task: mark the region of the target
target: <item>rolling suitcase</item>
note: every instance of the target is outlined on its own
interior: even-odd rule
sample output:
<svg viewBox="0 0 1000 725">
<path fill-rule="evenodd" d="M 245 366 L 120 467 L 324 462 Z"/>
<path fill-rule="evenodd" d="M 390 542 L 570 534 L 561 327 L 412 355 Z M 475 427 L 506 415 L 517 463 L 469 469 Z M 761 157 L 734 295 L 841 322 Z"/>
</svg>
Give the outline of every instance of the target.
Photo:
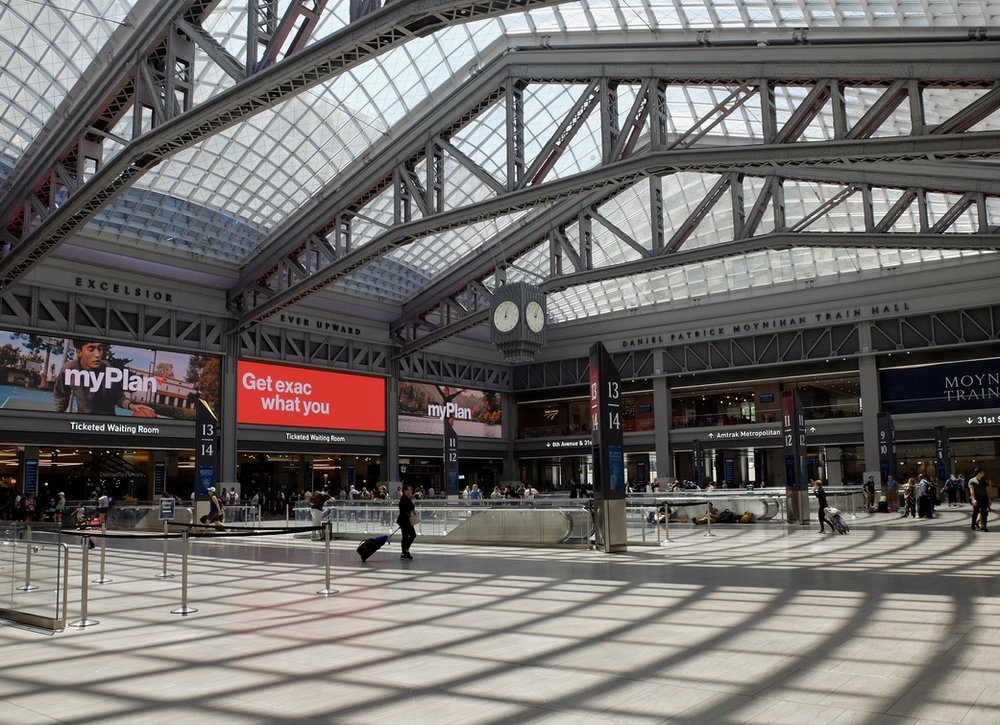
<svg viewBox="0 0 1000 725">
<path fill-rule="evenodd" d="M 363 540 L 356 550 L 360 557 L 362 562 L 366 562 L 368 558 L 380 549 L 398 529 L 398 528 L 390 534 L 386 535 L 381 535 Z"/>
<path fill-rule="evenodd" d="M 369 538 L 362 541 L 356 550 L 363 562 L 367 561 L 367 559 L 380 549 L 384 542 L 385 537 L 377 537 L 377 538 Z M 378 538 L 383 540 L 378 542 Z"/>
<path fill-rule="evenodd" d="M 841 534 L 846 534 L 849 532 L 849 528 L 839 510 L 828 506 L 826 510 L 827 519 L 832 526 L 835 532 Z"/>
</svg>

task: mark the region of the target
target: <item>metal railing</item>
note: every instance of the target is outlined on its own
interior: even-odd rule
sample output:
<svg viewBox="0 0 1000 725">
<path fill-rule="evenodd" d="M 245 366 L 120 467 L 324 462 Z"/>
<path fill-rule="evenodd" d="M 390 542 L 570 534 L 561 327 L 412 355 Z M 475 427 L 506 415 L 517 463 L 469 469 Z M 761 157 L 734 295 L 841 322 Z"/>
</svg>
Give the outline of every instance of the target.
<svg viewBox="0 0 1000 725">
<path fill-rule="evenodd" d="M 112 506 L 108 516 L 108 527 L 114 529 L 150 529 L 159 527 L 159 502 L 142 502 L 130 504 L 117 504 Z M 244 526 L 260 527 L 261 523 L 261 511 L 259 505 L 249 504 L 223 505 L 226 524 L 235 523 Z M 194 510 L 189 501 L 176 505 L 178 523 L 190 523 L 194 521 Z M 64 525 L 77 526 L 81 524 L 74 510 L 64 517 Z M 97 515 L 97 507 L 86 507 L 83 522 L 88 522 Z"/>
<path fill-rule="evenodd" d="M 67 616 L 68 569 L 69 547 L 62 541 L 61 532 L 39 531 L 29 526 L 12 524 L 0 529 L 0 617 L 49 631 L 65 629 Z"/>
<path fill-rule="evenodd" d="M 590 519 L 590 500 L 548 495 L 529 501 L 513 499 L 467 501 L 455 499 L 415 502 L 423 520 L 417 528 L 418 535 L 444 542 L 473 543 L 477 542 L 522 545 L 552 543 L 587 544 L 593 531 L 584 532 L 584 522 Z M 708 501 L 720 512 L 728 510 L 734 515 L 734 524 L 749 511 L 754 524 L 786 524 L 786 494 L 783 488 L 698 490 L 629 495 L 626 500 L 626 522 L 628 542 L 635 544 L 660 543 L 662 534 L 657 529 L 661 506 L 670 505 L 672 525 L 686 526 L 706 513 Z M 334 537 L 360 538 L 389 533 L 396 528 L 397 502 L 361 501 L 336 501 L 323 509 L 321 522 L 330 523 Z M 864 504 L 861 489 L 855 486 L 826 488 L 829 504 L 853 515 Z M 560 511 L 569 519 L 571 532 L 564 541 L 554 542 L 553 518 L 546 519 L 544 512 Z M 311 509 L 305 502 L 297 502 L 290 513 L 290 525 L 314 526 Z M 485 521 L 469 524 L 473 518 L 487 512 L 507 512 L 488 525 Z M 488 536 L 468 537 L 472 526 L 493 531 Z M 538 522 L 528 523 L 534 517 Z"/>
<path fill-rule="evenodd" d="M 422 520 L 416 527 L 418 535 L 438 542 L 522 545 L 588 545 L 592 534 L 592 519 L 584 498 L 578 505 L 536 505 L 530 502 L 494 501 L 471 502 L 455 500 L 447 502 L 438 500 L 418 502 L 417 508 Z M 395 531 L 398 508 L 395 502 L 363 502 L 337 502 L 324 508 L 321 522 L 330 524 L 333 537 L 362 538 L 389 533 Z M 307 505 L 297 505 L 293 510 L 294 526 L 313 526 L 312 510 Z"/>
</svg>

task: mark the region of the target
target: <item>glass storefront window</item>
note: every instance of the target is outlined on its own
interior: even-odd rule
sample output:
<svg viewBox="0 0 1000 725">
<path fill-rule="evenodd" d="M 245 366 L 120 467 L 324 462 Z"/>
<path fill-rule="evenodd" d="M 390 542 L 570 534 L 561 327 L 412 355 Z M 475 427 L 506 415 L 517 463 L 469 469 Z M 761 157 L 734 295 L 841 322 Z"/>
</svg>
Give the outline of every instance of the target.
<svg viewBox="0 0 1000 725">
<path fill-rule="evenodd" d="M 752 389 L 717 391 L 707 390 L 699 394 L 674 396 L 672 427 L 677 428 L 736 425 L 760 422 L 769 422 L 770 416 L 778 417 L 777 405 L 772 412 L 768 407 L 769 415 L 762 420 L 758 420 Z"/>
<path fill-rule="evenodd" d="M 590 435 L 589 399 L 583 397 L 566 399 L 518 403 L 518 436 L 524 438 L 555 437 L 573 435 Z"/>
<path fill-rule="evenodd" d="M 653 410 L 653 402 L 652 391 L 623 395 L 622 414 L 623 428 L 624 432 L 651 431 L 655 429 Z"/>
<path fill-rule="evenodd" d="M 719 385 L 677 389 L 673 392 L 671 428 L 713 427 L 776 422 L 780 420 L 781 390 L 794 386 L 807 419 L 854 417 L 861 415 L 860 386 L 857 374 L 839 374 L 835 376 L 815 376 L 789 380 L 767 380 L 747 382 L 736 386 Z M 518 438 L 542 438 L 590 434 L 588 397 L 580 397 L 518 402 Z M 627 391 L 623 398 L 622 418 L 625 432 L 651 431 L 655 429 L 653 395 L 651 390 Z"/>
<path fill-rule="evenodd" d="M 738 386 L 708 386 L 694 390 L 679 389 L 674 392 L 672 428 L 683 428 L 740 425 L 780 421 L 780 408 L 781 390 L 796 389 L 806 419 L 853 417 L 861 415 L 859 378 L 855 373 L 826 378 L 818 376 L 790 381 L 772 380 L 749 383 Z"/>
</svg>

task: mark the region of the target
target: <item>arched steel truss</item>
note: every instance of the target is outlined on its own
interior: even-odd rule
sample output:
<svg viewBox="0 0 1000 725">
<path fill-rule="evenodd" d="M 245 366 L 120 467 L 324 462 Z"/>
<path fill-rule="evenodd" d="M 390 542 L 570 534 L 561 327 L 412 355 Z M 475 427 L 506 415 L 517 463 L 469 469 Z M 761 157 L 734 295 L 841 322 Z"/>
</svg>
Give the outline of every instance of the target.
<svg viewBox="0 0 1000 725">
<path fill-rule="evenodd" d="M 549 274 L 539 285 L 548 293 L 591 282 L 761 250 L 806 246 L 930 249 L 996 249 L 1000 222 L 987 200 L 1000 198 L 1000 172 L 974 161 L 1000 154 L 1000 134 L 968 130 L 1000 108 L 1000 88 L 994 83 L 1000 63 L 1000 45 L 973 41 L 908 45 L 902 62 L 899 46 L 881 45 L 758 48 L 628 48 L 520 49 L 506 53 L 424 117 L 399 132 L 383 150 L 366 158 L 353 175 L 337 179 L 268 240 L 261 254 L 243 270 L 239 286 L 230 292 L 230 304 L 245 328 L 353 274 L 373 260 L 420 239 L 518 211 L 528 212 L 521 223 L 449 265 L 449 270 L 404 304 L 392 328 L 406 355 L 485 321 L 492 275 L 538 245 L 549 245 Z M 720 175 L 700 205 L 676 229 L 654 228 L 650 239 L 623 239 L 640 254 L 636 261 L 600 268 L 594 265 L 587 245 L 592 226 L 603 222 L 597 207 L 639 181 L 651 182 L 650 206 L 660 205 L 659 178 L 682 171 Z M 548 83 L 579 84 L 579 100 L 545 138 L 532 139 L 541 150 L 532 160 L 525 157 L 527 127 L 520 100 L 528 86 Z M 497 103 L 505 108 L 507 170 L 501 177 L 461 153 L 451 138 Z M 674 86 L 709 85 L 725 98 L 681 133 L 667 134 L 665 92 Z M 549 172 L 589 115 L 601 118 L 603 158 L 591 171 L 557 179 Z M 723 145 L 710 131 L 721 120 L 745 104 L 755 104 L 764 119 L 765 137 L 750 145 Z M 838 186 L 843 191 L 805 218 L 789 218 L 783 200 L 783 186 L 789 180 Z M 730 204 L 737 222 L 732 239 L 694 250 L 684 249 L 686 240 L 716 204 Z M 981 92 L 941 123 L 926 123 L 921 94 L 927 88 L 975 89 Z M 862 199 L 864 233 L 813 233 L 809 226 L 852 196 Z M 485 200 L 449 208 L 444 164 L 460 164 L 484 185 Z M 384 232 L 372 239 L 356 241 L 351 228 L 374 200 L 389 197 L 395 213 Z M 832 114 L 837 137 L 831 141 L 803 141 L 803 133 L 822 111 Z M 802 88 L 800 105 L 779 125 L 774 102 L 777 87 Z M 912 121 L 910 134 L 889 136 L 877 134 L 885 120 L 902 107 Z M 848 108 L 849 88 L 878 89 L 878 100 L 859 112 Z M 918 234 L 894 234 L 893 223 L 912 207 L 922 220 Z M 897 203 L 879 213 L 872 203 L 873 189 L 900 190 Z M 928 198 L 946 194 L 949 210 L 935 220 L 928 213 Z M 617 106 L 617 94 L 623 84 L 638 89 L 627 113 Z M 748 176 L 763 180 L 755 198 L 744 198 Z M 977 224 L 959 235 L 958 219 L 974 214 Z M 761 233 L 763 216 L 771 215 L 773 232 Z M 566 229 L 580 228 L 572 244 Z"/>
<path fill-rule="evenodd" d="M 15 282 L 145 172 L 173 154 L 286 99 L 409 40 L 453 24 L 499 15 L 538 5 L 555 4 L 563 0 L 443 0 L 415 3 L 395 2 L 350 24 L 347 28 L 313 44 L 247 77 L 240 64 L 198 25 L 214 4 L 211 0 L 163 3 L 151 0 L 134 11 L 126 29 L 107 46 L 116 51 L 96 73 L 84 78 L 18 163 L 4 187 L 0 210 L 0 236 L 9 249 L 0 260 L 0 290 Z M 192 104 L 192 44 L 197 43 L 234 78 L 234 86 L 199 105 Z M 103 161 L 102 142 L 131 109 L 133 134 L 121 152 L 108 162 Z M 268 44 L 267 31 L 259 29 L 250 40 L 255 49 L 262 39 Z M 272 62 L 278 56 L 265 50 L 265 59 Z M 61 203 L 60 190 L 69 196 Z M 177 68 L 188 68 L 178 76 Z"/>
</svg>

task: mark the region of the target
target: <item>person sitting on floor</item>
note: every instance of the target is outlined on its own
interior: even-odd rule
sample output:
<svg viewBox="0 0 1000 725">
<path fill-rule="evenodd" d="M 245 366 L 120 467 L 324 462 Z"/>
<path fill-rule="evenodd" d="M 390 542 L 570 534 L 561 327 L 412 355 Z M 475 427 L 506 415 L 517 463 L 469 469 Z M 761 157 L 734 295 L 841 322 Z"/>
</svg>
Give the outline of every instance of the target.
<svg viewBox="0 0 1000 725">
<path fill-rule="evenodd" d="M 709 523 L 717 523 L 719 520 L 720 512 L 709 502 L 707 513 L 703 516 L 694 520 L 694 525 L 705 525 Z"/>
<path fill-rule="evenodd" d="M 200 521 L 207 526 L 213 526 L 217 529 L 221 530 L 225 530 L 224 519 L 224 512 L 217 496 L 215 487 L 209 487 L 207 491 L 209 498 L 210 509 L 208 514 L 201 517 Z"/>
</svg>

